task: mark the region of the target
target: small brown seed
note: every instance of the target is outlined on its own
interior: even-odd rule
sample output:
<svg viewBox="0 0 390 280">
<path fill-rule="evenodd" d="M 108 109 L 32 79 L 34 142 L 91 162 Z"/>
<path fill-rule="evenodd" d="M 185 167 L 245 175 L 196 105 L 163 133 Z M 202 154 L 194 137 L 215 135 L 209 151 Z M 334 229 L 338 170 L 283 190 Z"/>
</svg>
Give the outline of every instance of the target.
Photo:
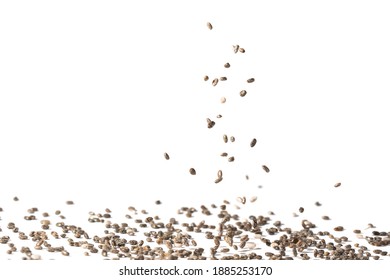
<svg viewBox="0 0 390 280">
<path fill-rule="evenodd" d="M 329 216 L 322 216 L 322 219 L 325 220 L 330 220 Z"/>
<path fill-rule="evenodd" d="M 235 142 L 235 137 L 233 136 L 231 136 L 230 139 L 231 142 Z"/>
<path fill-rule="evenodd" d="M 339 182 L 335 184 L 334 187 L 336 188 L 341 186 L 341 183 Z"/>
<path fill-rule="evenodd" d="M 217 79 L 219 78 L 215 78 L 212 82 L 212 85 L 215 86 L 217 85 L 219 80 Z"/>
<path fill-rule="evenodd" d="M 243 48 L 239 48 L 239 52 L 244 53 L 245 53 L 245 49 Z"/>
<path fill-rule="evenodd" d="M 232 157 L 230 157 L 228 158 L 228 162 L 233 162 L 235 159 L 233 155 Z"/>
<path fill-rule="evenodd" d="M 55 213 L 55 215 L 60 215 L 61 213 L 61 211 L 60 210 L 56 210 Z"/>
<path fill-rule="evenodd" d="M 222 177 L 218 177 L 215 181 L 216 184 L 222 181 L 224 179 Z"/>
<path fill-rule="evenodd" d="M 257 200 L 257 196 L 253 196 L 250 198 L 250 202 L 253 203 Z"/>
<path fill-rule="evenodd" d="M 15 196 L 13 199 L 15 201 L 19 201 L 19 198 Z"/>
<path fill-rule="evenodd" d="M 226 134 L 224 134 L 223 136 L 223 140 L 226 144 L 228 142 L 228 138 Z"/>
<path fill-rule="evenodd" d="M 212 24 L 209 22 L 207 22 L 207 26 L 209 30 L 212 30 L 213 28 Z"/>
<path fill-rule="evenodd" d="M 222 118 L 222 115 L 218 114 L 220 115 L 215 116 L 218 118 Z"/>
<path fill-rule="evenodd" d="M 222 104 L 226 102 L 226 98 L 225 97 L 221 97 L 220 101 Z"/>
<path fill-rule="evenodd" d="M 360 234 L 361 232 L 362 231 L 357 229 L 353 231 L 355 234 Z"/>
<path fill-rule="evenodd" d="M 303 213 L 304 212 L 304 208 L 302 207 L 300 207 L 299 210 L 300 213 Z"/>
<path fill-rule="evenodd" d="M 164 156 L 166 160 L 169 160 L 170 158 L 170 156 L 166 153 L 164 153 Z"/>
<path fill-rule="evenodd" d="M 256 80 L 253 78 L 251 78 L 247 80 L 248 83 L 252 83 Z"/>
<path fill-rule="evenodd" d="M 218 80 L 222 81 L 226 81 L 227 79 L 227 77 L 220 77 L 220 79 Z"/>
<path fill-rule="evenodd" d="M 204 81 L 208 81 L 209 79 L 209 78 L 206 74 L 204 77 Z"/>
<path fill-rule="evenodd" d="M 239 45 L 233 45 L 233 49 L 234 53 L 237 53 L 239 50 Z"/>
<path fill-rule="evenodd" d="M 254 147 L 255 146 L 257 142 L 256 138 L 255 138 L 251 141 L 250 146 L 250 147 Z"/>
<path fill-rule="evenodd" d="M 222 170 L 218 170 L 217 177 L 218 175 L 218 178 L 222 177 L 223 173 L 222 174 Z"/>
<path fill-rule="evenodd" d="M 245 90 L 241 90 L 240 92 L 240 96 L 243 97 L 247 94 L 247 91 Z"/>
<path fill-rule="evenodd" d="M 196 175 L 196 172 L 194 168 L 190 168 L 190 170 L 189 171 L 191 175 Z"/>
<path fill-rule="evenodd" d="M 338 226 L 333 229 L 336 231 L 342 231 L 345 229 L 341 226 Z"/>
<path fill-rule="evenodd" d="M 206 119 L 208 124 L 208 128 L 211 129 L 215 124 L 215 122 L 210 120 L 208 117 L 207 119 Z"/>
<path fill-rule="evenodd" d="M 225 63 L 224 66 L 226 68 L 230 68 L 230 64 L 229 63 Z"/>
<path fill-rule="evenodd" d="M 66 201 L 66 204 L 69 205 L 73 205 L 75 203 L 72 201 Z"/>
<path fill-rule="evenodd" d="M 323 205 L 321 203 L 317 201 L 316 203 L 315 201 L 315 206 L 319 206 L 318 207 Z"/>
<path fill-rule="evenodd" d="M 221 152 L 221 157 L 227 157 L 228 155 L 228 153 L 224 152 L 222 154 Z"/>
<path fill-rule="evenodd" d="M 156 205 L 160 205 L 161 203 L 160 199 L 159 201 L 158 199 L 155 203 Z"/>
<path fill-rule="evenodd" d="M 270 172 L 270 170 L 266 165 L 262 165 L 263 170 L 268 173 Z"/>
</svg>

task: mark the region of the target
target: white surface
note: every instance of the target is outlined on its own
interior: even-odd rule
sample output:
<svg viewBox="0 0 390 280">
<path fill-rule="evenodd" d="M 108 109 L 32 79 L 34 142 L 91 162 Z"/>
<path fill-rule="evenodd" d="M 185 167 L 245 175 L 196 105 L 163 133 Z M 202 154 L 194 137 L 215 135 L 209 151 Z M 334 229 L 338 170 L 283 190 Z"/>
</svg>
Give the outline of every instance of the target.
<svg viewBox="0 0 390 280">
<path fill-rule="evenodd" d="M 390 148 L 388 99 L 390 70 L 389 5 L 386 1 L 327 1 L 321 4 L 311 1 L 246 1 L 140 2 L 67 1 L 63 3 L 47 1 L 0 3 L 0 207 L 4 208 L 0 225 L 4 229 L 9 221 L 22 219 L 29 207 L 38 207 L 41 212 L 59 209 L 66 213 L 70 207 L 77 209 L 71 221 L 85 223 L 88 211 L 103 212 L 106 207 L 125 213 L 129 204 L 141 209 L 156 209 L 159 215 L 172 217 L 178 207 L 233 201 L 237 195 L 257 195 L 259 199 L 248 214 L 264 214 L 273 209 L 286 224 L 295 222 L 291 215 L 302 205 L 314 223 L 321 223 L 321 215 L 330 215 L 329 229 L 343 224 L 349 231 L 371 223 L 388 232 L 390 224 L 387 216 Z M 202 79 L 205 74 L 214 77 L 226 76 L 228 80 L 213 87 Z M 218 155 L 225 151 L 235 156 L 236 162 L 229 163 Z M 232 47 L 235 43 L 247 49 L 245 54 L 233 54 Z M 236 136 L 236 142 L 225 144 L 222 140 L 223 133 Z M 220 184 L 214 184 L 218 169 L 223 169 L 224 179 Z M 206 117 L 216 121 L 214 129 L 207 129 Z M 254 149 L 248 146 L 254 136 L 258 141 Z M 265 163 L 272 171 L 266 174 L 260 167 Z M 193 166 L 198 174 L 192 177 L 187 170 Z M 238 93 L 245 88 L 249 93 L 243 99 Z M 65 206 L 66 199 L 75 201 L 75 206 Z M 159 209 L 153 204 L 158 198 L 163 202 Z M 215 28 L 211 31 L 205 26 L 209 20 Z M 224 105 L 218 102 L 223 95 L 228 99 Z M 163 152 L 169 153 L 171 161 L 164 160 Z M 257 79 L 252 85 L 245 82 L 251 77 Z M 339 189 L 332 187 L 337 181 L 343 183 Z M 324 204 L 319 208 L 314 206 L 315 200 Z M 20 197 L 19 203 L 11 201 L 14 196 Z M 231 69 L 222 67 L 230 61 Z M 216 114 L 223 114 L 223 119 L 216 119 Z"/>
</svg>

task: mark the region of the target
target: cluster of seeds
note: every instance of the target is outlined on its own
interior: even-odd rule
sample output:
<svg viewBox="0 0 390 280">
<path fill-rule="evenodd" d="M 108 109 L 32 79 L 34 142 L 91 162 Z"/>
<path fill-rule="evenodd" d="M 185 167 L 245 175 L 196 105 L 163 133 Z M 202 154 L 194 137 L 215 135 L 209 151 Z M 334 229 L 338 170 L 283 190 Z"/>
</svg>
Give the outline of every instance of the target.
<svg viewBox="0 0 390 280">
<path fill-rule="evenodd" d="M 58 210 L 51 217 L 48 212 L 41 213 L 36 207 L 29 208 L 24 220 L 37 229 L 26 233 L 15 222 L 7 221 L 4 227 L 0 216 L 0 255 L 4 246 L 6 254 L 13 255 L 19 252 L 23 259 L 36 260 L 42 259 L 40 251 L 68 257 L 72 253 L 86 256 L 99 255 L 105 259 L 160 260 L 175 260 L 179 259 L 198 260 L 212 259 L 237 260 L 267 259 L 272 260 L 315 259 L 338 260 L 377 260 L 388 255 L 387 251 L 380 249 L 369 250 L 366 246 L 356 243 L 352 245 L 349 237 L 336 235 L 346 230 L 343 226 L 336 226 L 332 231 L 318 230 L 315 224 L 306 219 L 302 219 L 300 228 L 293 229 L 284 225 L 280 220 L 273 220 L 274 213 L 270 211 L 267 215 L 258 215 L 240 216 L 234 211 L 246 206 L 247 202 L 253 203 L 257 202 L 257 197 L 239 196 L 234 209 L 229 201 L 225 200 L 220 204 L 202 205 L 198 208 L 193 206 L 179 208 L 173 217 L 163 220 L 157 215 L 152 215 L 146 210 L 138 211 L 134 206 L 129 206 L 122 222 L 114 222 L 111 209 L 107 208 L 103 213 L 89 212 L 85 222 L 95 227 L 93 233 L 78 225 L 68 224 L 64 215 Z M 367 246 L 383 248 L 390 245 L 390 232 L 380 231 L 373 231 L 364 235 L 362 230 L 354 229 L 355 238 L 364 240 Z M 221 81 L 227 81 L 227 76 L 212 79 L 211 85 L 215 87 Z M 224 134 L 222 138 L 224 143 L 235 142 L 235 137 Z M 223 170 L 218 170 L 215 184 L 220 183 L 223 179 Z M 235 158 L 224 151 L 220 157 L 226 157 L 228 162 L 234 162 Z M 245 53 L 245 49 L 235 44 L 233 48 L 234 53 Z M 207 118 L 207 129 L 213 128 L 217 122 Z M 256 147 L 257 141 L 254 137 L 248 145 L 252 148 Z M 195 168 L 191 167 L 188 172 L 192 175 L 197 175 Z M 270 173 L 270 168 L 263 164 L 262 168 L 266 173 Z M 239 94 L 244 98 L 247 94 L 247 90 L 241 90 Z M 247 83 L 254 83 L 256 78 L 247 78 Z M 66 205 L 74 207 L 74 201 L 66 201 Z M 226 62 L 223 68 L 231 68 L 230 63 Z M 15 246 L 15 240 L 20 240 L 21 246 Z M 164 153 L 164 159 L 170 160 L 168 153 Z M 208 29 L 213 31 L 213 26 L 207 22 Z M 299 207 L 298 212 L 303 213 L 306 209 Z M 322 220 L 330 220 L 329 216 L 322 216 Z M 365 231 L 375 227 L 371 223 Z M 156 200 L 155 205 L 161 205 L 162 201 Z M 336 183 L 334 187 L 339 188 L 342 183 Z M 227 98 L 223 97 L 220 102 L 225 103 Z M 320 207 L 321 203 L 316 201 L 315 206 Z M 208 81 L 209 77 L 205 76 L 203 81 Z M 18 198 L 14 197 L 13 201 L 18 202 Z M 295 212 L 293 217 L 299 217 Z M 217 115 L 218 120 L 223 116 Z M 0 212 L 4 211 L 0 206 Z"/>
<path fill-rule="evenodd" d="M 252 259 L 285 260 L 299 259 L 304 260 L 314 259 L 337 260 L 377 260 L 388 256 L 388 251 L 381 249 L 390 245 L 390 232 L 375 230 L 364 236 L 361 229 L 352 230 L 356 237 L 365 241 L 369 246 L 382 248 L 370 250 L 365 246 L 358 243 L 352 244 L 349 237 L 335 235 L 345 230 L 343 226 L 337 226 L 331 231 L 318 230 L 315 224 L 305 219 L 301 221 L 301 228 L 293 229 L 285 226 L 281 220 L 272 220 L 273 212 L 263 215 L 241 216 L 234 212 L 229 201 L 225 200 L 218 206 L 212 203 L 208 208 L 205 204 L 198 207 L 179 207 L 175 217 L 164 220 L 157 215 L 151 215 L 145 210 L 138 211 L 134 206 L 127 207 L 128 214 L 124 215 L 125 221 L 113 222 L 112 211 L 107 207 L 103 213 L 89 212 L 86 221 L 97 226 L 94 231 L 87 232 L 83 227 L 66 223 L 58 215 L 54 215 L 55 221 L 46 218 L 37 208 L 31 208 L 26 211 L 35 218 L 25 220 L 38 228 L 26 233 L 13 222 L 9 222 L 5 228 L 0 227 L 0 253 L 3 244 L 7 255 L 21 254 L 22 259 L 37 260 L 43 259 L 41 252 L 51 253 L 57 256 L 67 257 L 73 254 L 84 256 L 100 256 L 105 259 L 160 260 L 175 260 L 179 259 L 198 260 L 214 259 L 229 260 L 248 260 Z M 247 204 L 247 198 L 243 196 L 236 199 L 242 205 Z M 249 198 L 250 203 L 256 202 L 257 196 Z M 156 201 L 156 205 L 161 205 L 162 201 Z M 304 212 L 302 206 L 298 212 Z M 369 225 L 368 230 L 375 226 Z M 182 222 L 180 216 L 185 216 Z M 15 246 L 17 242 L 23 245 Z"/>
</svg>

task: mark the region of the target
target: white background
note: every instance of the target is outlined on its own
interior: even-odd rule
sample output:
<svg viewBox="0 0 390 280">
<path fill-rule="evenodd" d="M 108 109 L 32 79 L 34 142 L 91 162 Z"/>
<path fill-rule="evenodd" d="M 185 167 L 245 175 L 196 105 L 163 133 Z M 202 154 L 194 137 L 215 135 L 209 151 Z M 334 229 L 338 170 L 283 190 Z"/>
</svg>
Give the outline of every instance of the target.
<svg viewBox="0 0 390 280">
<path fill-rule="evenodd" d="M 324 214 L 331 216 L 329 228 L 343 224 L 350 230 L 372 223 L 388 232 L 390 223 L 387 217 L 390 157 L 389 110 L 390 41 L 389 37 L 390 7 L 387 1 L 88 1 L 9 1 L 0 3 L 0 207 L 4 207 L 3 223 L 23 216 L 27 208 L 36 207 L 43 211 L 66 210 L 65 200 L 73 200 L 83 222 L 89 210 L 102 211 L 108 206 L 125 212 L 129 205 L 167 213 L 182 206 L 221 203 L 223 199 L 234 201 L 236 195 L 259 196 L 258 202 L 248 207 L 254 215 L 272 210 L 288 221 L 301 205 L 306 208 L 305 214 L 315 222 Z M 229 79 L 215 86 L 203 81 L 204 74 L 212 78 L 225 76 Z M 224 133 L 236 136 L 236 142 L 226 144 L 221 140 Z M 237 159 L 230 164 L 218 154 L 226 151 Z M 223 169 L 224 179 L 219 185 L 214 183 L 218 169 Z M 234 54 L 232 48 L 236 43 L 245 48 L 247 53 Z M 217 122 L 213 129 L 207 129 L 206 117 Z M 254 136 L 258 141 L 254 149 L 248 146 Z M 191 166 L 197 170 L 197 176 L 191 176 L 188 171 Z M 159 209 L 153 204 L 158 198 L 164 203 Z M 238 93 L 245 88 L 249 93 L 243 99 Z M 267 174 L 260 168 L 264 163 L 271 169 Z M 228 99 L 224 105 L 218 101 L 223 95 Z M 324 203 L 322 207 L 314 207 L 315 200 Z M 213 30 L 207 30 L 206 22 L 213 23 Z M 163 152 L 169 153 L 171 160 L 164 160 Z M 246 79 L 254 77 L 255 83 L 247 84 Z M 18 203 L 11 200 L 15 195 L 21 199 Z M 343 183 L 339 189 L 332 186 L 338 182 Z M 231 69 L 222 67 L 230 61 Z"/>
</svg>

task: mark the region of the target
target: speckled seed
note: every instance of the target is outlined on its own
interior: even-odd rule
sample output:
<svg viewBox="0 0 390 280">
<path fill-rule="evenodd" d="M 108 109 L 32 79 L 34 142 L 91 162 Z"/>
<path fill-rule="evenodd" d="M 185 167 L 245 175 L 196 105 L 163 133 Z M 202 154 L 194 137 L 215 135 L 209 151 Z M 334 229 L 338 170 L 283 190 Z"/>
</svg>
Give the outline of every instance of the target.
<svg viewBox="0 0 390 280">
<path fill-rule="evenodd" d="M 235 137 L 233 136 L 231 136 L 230 139 L 231 142 L 235 142 Z"/>
<path fill-rule="evenodd" d="M 300 213 L 303 213 L 304 212 L 304 208 L 302 207 L 300 207 L 299 210 Z"/>
<path fill-rule="evenodd" d="M 209 79 L 209 78 L 206 74 L 204 77 L 204 81 L 208 81 Z"/>
<path fill-rule="evenodd" d="M 233 162 L 235 159 L 233 156 L 228 158 L 228 162 Z"/>
<path fill-rule="evenodd" d="M 255 138 L 251 141 L 250 146 L 250 147 L 254 147 L 255 146 L 257 142 L 256 138 Z"/>
<path fill-rule="evenodd" d="M 334 187 L 336 188 L 341 186 L 341 183 L 339 182 L 335 184 Z"/>
<path fill-rule="evenodd" d="M 225 97 L 221 97 L 220 101 L 222 104 L 226 102 L 226 98 Z"/>
<path fill-rule="evenodd" d="M 226 144 L 228 141 L 228 137 L 225 133 L 223 136 L 223 140 Z"/>
<path fill-rule="evenodd" d="M 239 48 L 239 52 L 244 53 L 245 53 L 245 49 L 243 48 Z"/>
<path fill-rule="evenodd" d="M 257 196 L 253 196 L 250 198 L 250 202 L 253 203 L 257 200 Z"/>
<path fill-rule="evenodd" d="M 211 129 L 215 124 L 215 122 L 209 119 L 209 118 L 205 119 L 207 120 L 208 128 Z"/>
<path fill-rule="evenodd" d="M 237 53 L 239 50 L 239 45 L 233 45 L 233 49 L 234 53 Z"/>
<path fill-rule="evenodd" d="M 248 83 L 252 83 L 256 80 L 253 78 L 251 78 L 247 80 Z"/>
<path fill-rule="evenodd" d="M 333 229 L 336 231 L 342 231 L 345 229 L 341 226 L 338 226 Z"/>
<path fill-rule="evenodd" d="M 226 68 L 230 68 L 230 64 L 229 63 L 225 63 L 224 66 Z"/>
<path fill-rule="evenodd" d="M 222 181 L 224 179 L 222 177 L 218 177 L 215 181 L 216 184 Z"/>
<path fill-rule="evenodd" d="M 196 175 L 196 172 L 194 168 L 190 168 L 189 171 L 191 175 Z"/>
<path fill-rule="evenodd" d="M 212 30 L 213 28 L 212 24 L 209 22 L 207 22 L 207 26 L 209 30 Z"/>
<path fill-rule="evenodd" d="M 219 78 L 215 78 L 212 82 L 212 85 L 215 86 L 217 85 L 219 80 L 217 79 Z"/>
<path fill-rule="evenodd" d="M 240 92 L 240 96 L 243 97 L 247 94 L 247 91 L 245 90 L 241 90 Z"/>
<path fill-rule="evenodd" d="M 166 160 L 169 160 L 170 158 L 170 156 L 166 153 L 164 153 L 164 156 Z"/>
<path fill-rule="evenodd" d="M 263 170 L 268 173 L 270 172 L 270 170 L 266 165 L 262 165 Z"/>
<path fill-rule="evenodd" d="M 220 81 L 226 81 L 227 79 L 227 77 L 220 77 Z"/>
</svg>

